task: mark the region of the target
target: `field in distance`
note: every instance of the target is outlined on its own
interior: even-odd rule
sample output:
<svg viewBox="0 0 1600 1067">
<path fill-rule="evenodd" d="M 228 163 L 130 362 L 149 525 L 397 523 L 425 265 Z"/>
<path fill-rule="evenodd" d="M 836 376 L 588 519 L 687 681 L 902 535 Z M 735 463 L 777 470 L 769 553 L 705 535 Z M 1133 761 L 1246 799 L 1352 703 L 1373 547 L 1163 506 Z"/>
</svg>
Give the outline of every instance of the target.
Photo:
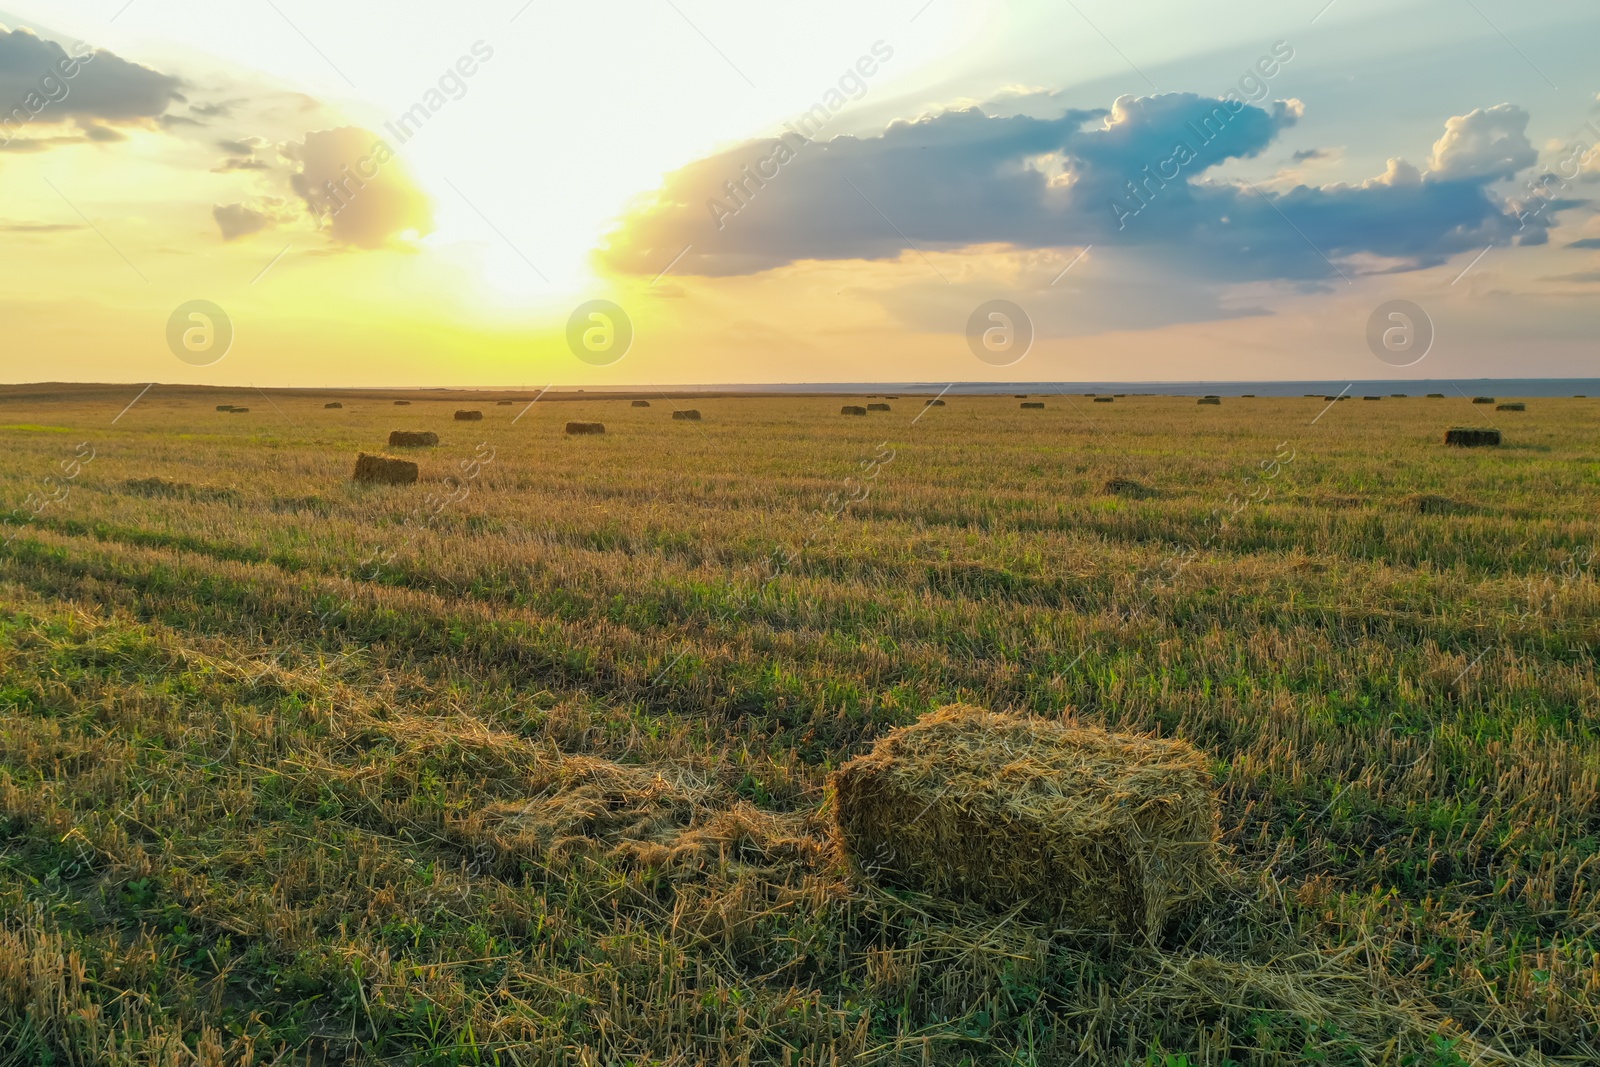
<svg viewBox="0 0 1600 1067">
<path fill-rule="evenodd" d="M 1597 399 L 1529 399 L 1523 412 L 1451 398 L 1295 399 L 1058 396 L 1006 397 L 832 397 L 525 400 L 186 390 L 136 387 L 0 392 L 0 664 L 0 1062 L 734 1064 L 1339 1064 L 1594 1063 L 1600 1055 L 1600 744 L 1595 729 Z M 825 775 L 894 726 L 954 701 L 1190 740 L 1212 760 L 1231 870 L 1227 892 L 1147 945 L 890 892 L 847 878 L 829 846 Z M 420 464 L 417 485 L 359 486 L 350 480 L 357 452 L 393 452 Z M 1500 448 L 1445 448 L 1449 426 L 1498 427 Z M 436 431 L 438 446 L 389 450 L 394 429 Z M 602 422 L 601 435 L 567 436 L 567 421 Z"/>
</svg>

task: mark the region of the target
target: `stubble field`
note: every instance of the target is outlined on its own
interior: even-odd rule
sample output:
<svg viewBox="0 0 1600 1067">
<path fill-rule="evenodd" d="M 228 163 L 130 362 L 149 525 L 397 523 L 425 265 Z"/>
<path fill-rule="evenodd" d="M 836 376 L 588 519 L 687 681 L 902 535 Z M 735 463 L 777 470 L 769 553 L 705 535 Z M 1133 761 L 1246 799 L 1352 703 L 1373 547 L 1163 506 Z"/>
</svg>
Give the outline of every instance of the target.
<svg viewBox="0 0 1600 1067">
<path fill-rule="evenodd" d="M 0 389 L 0 601 L 0 1063 L 1010 1064 L 1594 1063 L 1600 1055 L 1600 764 L 1595 517 L 1600 400 L 1536 399 L 1509 413 L 1456 397 L 1349 400 L 1042 397 L 1044 411 L 1008 397 L 902 397 L 864 418 L 838 414 L 847 398 L 566 399 L 344 396 L 156 387 L 125 409 L 140 387 Z M 1212 760 L 1231 875 L 1225 892 L 1149 945 L 888 891 L 849 878 L 830 847 L 826 774 L 894 726 L 954 701 L 1190 740 Z M 357 487 L 350 468 L 397 428 L 437 430 L 416 486 Z M 1500 426 L 1506 446 L 1463 451 L 1439 443 L 1448 425 Z M 566 437 L 567 420 L 603 421 L 604 436 Z"/>
</svg>

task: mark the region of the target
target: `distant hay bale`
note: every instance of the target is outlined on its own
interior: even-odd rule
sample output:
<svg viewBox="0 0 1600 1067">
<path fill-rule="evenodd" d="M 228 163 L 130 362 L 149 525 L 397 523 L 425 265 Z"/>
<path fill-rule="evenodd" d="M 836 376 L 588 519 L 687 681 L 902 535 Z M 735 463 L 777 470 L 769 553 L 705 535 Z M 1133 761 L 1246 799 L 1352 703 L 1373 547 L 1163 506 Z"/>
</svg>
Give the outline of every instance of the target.
<svg viewBox="0 0 1600 1067">
<path fill-rule="evenodd" d="M 925 401 L 925 406 L 946 406 L 944 400 L 940 399 L 932 399 Z"/>
<path fill-rule="evenodd" d="M 1380 396 L 1363 396 L 1362 399 L 1368 401 L 1381 401 L 1382 397 Z"/>
<path fill-rule="evenodd" d="M 454 414 L 454 421 L 480 421 L 484 418 L 481 410 L 457 410 Z"/>
<path fill-rule="evenodd" d="M 850 405 L 846 405 L 841 408 L 841 414 L 851 416 L 866 416 L 867 410 L 864 406 Z"/>
<path fill-rule="evenodd" d="M 229 409 L 231 413 L 249 413 L 250 409 L 247 407 L 242 407 L 234 406 Z"/>
<path fill-rule="evenodd" d="M 1147 499 L 1159 496 L 1157 491 L 1135 480 L 1124 478 L 1112 478 L 1105 483 L 1103 491 L 1109 494 L 1131 497 L 1138 499 Z"/>
<path fill-rule="evenodd" d="M 1426 398 L 1444 398 L 1446 394 L 1440 393 L 1429 393 Z"/>
<path fill-rule="evenodd" d="M 574 421 L 566 423 L 565 432 L 570 435 L 596 435 L 605 433 L 604 424 L 596 422 L 583 422 Z"/>
<path fill-rule="evenodd" d="M 419 472 L 418 465 L 414 462 L 389 456 L 362 452 L 358 456 L 353 477 L 356 482 L 371 484 L 412 484 L 418 481 Z"/>
<path fill-rule="evenodd" d="M 1256 394 L 1241 394 L 1241 398 L 1255 398 Z"/>
<path fill-rule="evenodd" d="M 501 400 L 497 402 L 497 406 L 511 406 L 514 402 L 511 400 Z"/>
<path fill-rule="evenodd" d="M 631 407 L 640 408 L 650 407 L 650 402 L 646 400 L 635 400 L 631 402 Z"/>
<path fill-rule="evenodd" d="M 680 410 L 674 410 L 671 417 L 675 420 L 697 421 L 701 420 L 701 412 L 697 409 L 684 409 Z"/>
<path fill-rule="evenodd" d="M 1328 402 L 1333 402 L 1341 398 L 1335 396 L 1325 396 L 1321 399 Z"/>
<path fill-rule="evenodd" d="M 1197 404 L 1202 405 L 1221 405 L 1221 401 L 1220 397 L 1209 396 L 1205 397 L 1201 397 L 1197 399 Z"/>
<path fill-rule="evenodd" d="M 1014 394 L 1014 398 L 1019 399 L 1026 399 L 1028 396 L 1028 394 Z"/>
<path fill-rule="evenodd" d="M 407 406 L 411 404 L 411 401 L 407 400 L 396 400 L 392 403 L 397 406 Z"/>
<path fill-rule="evenodd" d="M 392 430 L 387 441 L 390 447 L 422 447 L 438 445 L 439 441 L 437 433 L 430 431 L 418 431 Z"/>
<path fill-rule="evenodd" d="M 897 395 L 886 395 L 884 399 L 891 400 L 896 400 L 901 398 Z"/>
<path fill-rule="evenodd" d="M 1205 757 L 1186 742 L 1126 735 L 958 705 L 941 709 L 884 736 L 869 753 L 852 759 L 831 776 L 837 844 L 858 875 L 905 888 L 1007 911 L 1022 905 L 1029 912 L 1086 929 L 1157 936 L 1172 913 L 1205 897 L 1218 876 L 1217 801 Z"/>
<path fill-rule="evenodd" d="M 1447 429 L 1444 440 L 1445 445 L 1465 447 L 1497 446 L 1501 444 L 1502 436 L 1500 430 L 1485 428 L 1456 428 Z"/>
<path fill-rule="evenodd" d="M 1472 403 L 1477 404 L 1494 404 L 1496 401 L 1494 397 L 1485 397 L 1481 396 L 1472 398 Z"/>
<path fill-rule="evenodd" d="M 1526 411 L 1526 406 L 1524 402 L 1507 402 L 1496 405 L 1496 411 Z"/>
<path fill-rule="evenodd" d="M 1113 398 L 1123 398 L 1128 394 L 1113 394 Z"/>
<path fill-rule="evenodd" d="M 1391 398 L 1407 398 L 1407 394 L 1401 393 L 1394 393 L 1390 394 Z"/>
<path fill-rule="evenodd" d="M 1574 394 L 1572 398 L 1578 399 L 1582 399 L 1587 398 L 1585 394 Z"/>
<path fill-rule="evenodd" d="M 324 409 L 343 409 L 343 403 L 335 401 L 333 402 L 328 402 L 324 404 Z"/>
<path fill-rule="evenodd" d="M 1093 403 L 1113 403 L 1115 398 L 1111 396 L 1100 397 L 1098 396 L 1093 398 Z"/>
<path fill-rule="evenodd" d="M 891 406 L 886 403 L 873 403 L 866 406 L 869 412 L 876 411 L 883 412 L 892 411 Z"/>
<path fill-rule="evenodd" d="M 234 410 L 234 406 L 230 404 L 224 404 L 220 405 L 216 405 L 215 411 L 219 412 L 230 412 Z"/>
<path fill-rule="evenodd" d="M 1043 410 L 1046 406 L 1044 402 L 1034 401 L 1029 402 L 1025 402 L 1020 405 L 1021 409 Z"/>
</svg>

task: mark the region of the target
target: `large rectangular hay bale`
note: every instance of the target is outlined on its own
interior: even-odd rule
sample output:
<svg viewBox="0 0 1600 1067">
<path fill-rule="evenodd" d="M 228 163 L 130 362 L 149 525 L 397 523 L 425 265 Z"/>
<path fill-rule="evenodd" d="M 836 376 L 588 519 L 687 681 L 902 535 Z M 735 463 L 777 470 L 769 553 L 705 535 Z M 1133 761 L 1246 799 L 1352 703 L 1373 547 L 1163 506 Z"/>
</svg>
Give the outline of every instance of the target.
<svg viewBox="0 0 1600 1067">
<path fill-rule="evenodd" d="M 1447 429 L 1444 440 L 1445 445 L 1465 447 L 1499 446 L 1503 440 L 1500 430 L 1489 428 L 1466 428 L 1456 427 Z"/>
<path fill-rule="evenodd" d="M 858 416 L 866 416 L 867 410 L 864 406 L 854 405 L 844 405 L 841 409 L 841 415 Z"/>
<path fill-rule="evenodd" d="M 1044 402 L 1032 401 L 1021 403 L 1020 408 L 1025 410 L 1030 409 L 1042 410 L 1046 406 Z"/>
<path fill-rule="evenodd" d="M 570 435 L 595 435 L 604 434 L 605 430 L 604 425 L 598 422 L 590 422 L 572 421 L 565 424 L 565 432 Z"/>
<path fill-rule="evenodd" d="M 1204 755 L 1183 741 L 1158 740 L 954 705 L 891 732 L 831 776 L 838 844 L 858 873 L 896 886 L 1005 911 L 1024 904 L 1031 913 L 1091 930 L 1157 935 L 1175 909 L 1204 897 L 1218 876 L 1217 801 Z"/>
<path fill-rule="evenodd" d="M 651 406 L 649 401 L 645 400 L 633 400 L 630 406 L 637 408 L 643 408 Z"/>
<path fill-rule="evenodd" d="M 455 421 L 480 421 L 484 418 L 481 410 L 457 410 L 454 414 Z"/>
<path fill-rule="evenodd" d="M 417 431 L 395 430 L 389 434 L 388 443 L 391 447 L 423 447 L 437 445 L 439 440 L 437 433 L 430 431 Z"/>
<path fill-rule="evenodd" d="M 1208 397 L 1199 397 L 1196 404 L 1201 405 L 1220 405 L 1222 401 L 1219 397 Z"/>
<path fill-rule="evenodd" d="M 1526 406 L 1525 402 L 1507 402 L 1496 405 L 1496 411 L 1526 411 Z"/>
<path fill-rule="evenodd" d="M 419 468 L 415 462 L 379 454 L 372 454 L 361 452 L 358 456 L 353 478 L 357 482 L 371 484 L 411 484 L 418 482 Z"/>
<path fill-rule="evenodd" d="M 681 409 L 672 411 L 671 419 L 678 420 L 697 421 L 701 420 L 701 412 L 697 409 Z"/>
<path fill-rule="evenodd" d="M 877 411 L 882 412 L 892 411 L 890 404 L 884 403 L 869 403 L 866 407 L 869 412 Z"/>
</svg>

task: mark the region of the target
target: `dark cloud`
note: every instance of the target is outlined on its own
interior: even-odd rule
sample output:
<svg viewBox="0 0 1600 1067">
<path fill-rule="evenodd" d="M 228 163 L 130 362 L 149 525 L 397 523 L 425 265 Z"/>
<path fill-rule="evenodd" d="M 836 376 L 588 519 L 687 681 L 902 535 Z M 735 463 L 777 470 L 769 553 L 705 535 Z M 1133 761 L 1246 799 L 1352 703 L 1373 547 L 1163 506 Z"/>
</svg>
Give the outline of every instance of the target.
<svg viewBox="0 0 1600 1067">
<path fill-rule="evenodd" d="M 673 270 L 708 275 L 748 274 L 802 260 L 871 259 L 997 243 L 1025 249 L 1094 245 L 1155 259 L 1210 282 L 1284 280 L 1311 284 L 1336 275 L 1329 259 L 1359 255 L 1391 257 L 1412 268 L 1437 264 L 1456 252 L 1514 240 L 1537 244 L 1554 216 L 1551 208 L 1520 222 L 1486 185 L 1533 160 L 1523 134 L 1527 115 L 1506 105 L 1451 120 L 1426 172 L 1394 159 L 1384 175 L 1358 185 L 1301 186 L 1280 193 L 1206 176 L 1223 162 L 1257 156 L 1297 121 L 1302 108 L 1295 100 L 1256 105 L 1183 93 L 1119 98 L 1110 110 L 1075 110 L 1053 119 L 990 116 L 977 109 L 952 110 L 889 126 L 881 136 L 813 142 L 792 128 L 782 137 L 744 143 L 671 174 L 654 202 L 628 218 L 599 255 L 614 270 L 653 275 L 692 245 Z"/>
<path fill-rule="evenodd" d="M 274 227 L 293 218 L 289 203 L 281 198 L 267 197 L 254 204 L 238 203 L 213 206 L 212 213 L 225 242 L 237 240 Z"/>
<path fill-rule="evenodd" d="M 18 127 L 30 123 L 54 123 L 73 119 L 87 126 L 94 123 L 131 124 L 162 119 L 171 103 L 183 101 L 181 80 L 123 59 L 107 51 L 93 51 L 79 44 L 70 51 L 23 28 L 13 31 L 0 30 L 0 107 L 14 134 Z"/>
<path fill-rule="evenodd" d="M 1566 247 L 1572 249 L 1600 249 L 1600 238 L 1586 238 L 1568 243 Z"/>
<path fill-rule="evenodd" d="M 262 137 L 248 137 L 240 139 L 221 139 L 217 144 L 232 155 L 212 169 L 212 173 L 223 173 L 233 171 L 263 171 L 272 169 L 272 165 L 264 160 L 257 158 L 256 153 L 268 144 Z"/>
<path fill-rule="evenodd" d="M 1322 160 L 1329 158 L 1334 154 L 1329 151 L 1318 147 L 1294 152 L 1291 158 L 1293 162 L 1299 163 Z"/>
</svg>

